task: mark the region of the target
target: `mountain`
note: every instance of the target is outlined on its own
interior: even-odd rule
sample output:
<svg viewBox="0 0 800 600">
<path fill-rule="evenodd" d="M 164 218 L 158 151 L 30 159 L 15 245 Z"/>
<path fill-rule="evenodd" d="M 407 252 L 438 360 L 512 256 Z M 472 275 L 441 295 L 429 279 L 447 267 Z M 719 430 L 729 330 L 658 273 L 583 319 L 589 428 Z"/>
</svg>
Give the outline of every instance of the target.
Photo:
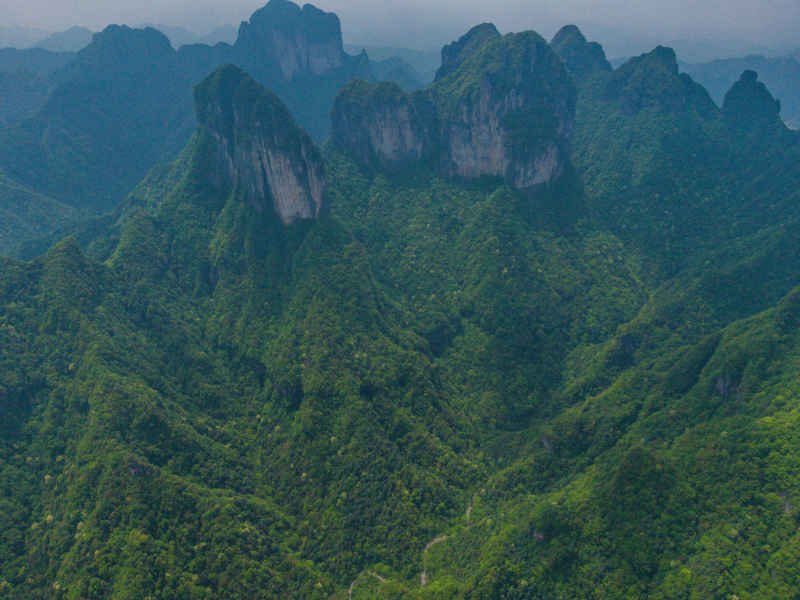
<svg viewBox="0 0 800 600">
<path fill-rule="evenodd" d="M 372 60 L 378 63 L 384 62 L 390 59 L 399 58 L 409 65 L 419 74 L 421 87 L 432 82 L 436 71 L 441 63 L 441 51 L 423 50 L 386 46 L 364 45 L 349 43 L 344 46 L 346 51 L 351 54 L 359 54 L 362 50 L 366 52 Z"/>
<path fill-rule="evenodd" d="M 238 66 L 222 65 L 193 88 L 196 127 L 173 161 L 155 166 L 112 213 L 28 262 L 1 258 L 0 277 L 0 598 L 561 598 L 792 598 L 797 590 L 798 436 L 800 289 L 797 134 L 780 124 L 775 99 L 751 72 L 742 75 L 722 108 L 678 66 L 674 51 L 660 46 L 613 71 L 601 68 L 574 75 L 598 49 L 573 29 L 564 44 L 549 44 L 531 31 L 454 46 L 452 70 L 425 90 L 409 93 L 390 83 L 352 82 L 337 95 L 332 139 L 320 150 L 279 99 Z M 534 172 L 549 147 L 558 148 L 561 172 L 533 189 L 517 174 Z M 153 57 L 162 50 L 151 33 L 138 33 Z M 480 153 L 501 151 L 503 170 Z"/>
<path fill-rule="evenodd" d="M 46 81 L 35 75 L 23 71 L 21 72 L 0 72 L 0 127 L 5 127 L 35 113 L 44 103 L 49 92 L 49 87 Z"/>
<path fill-rule="evenodd" d="M 42 29 L 14 26 L 0 26 L 0 49 L 12 48 L 19 49 L 23 49 L 28 48 L 50 33 Z"/>
<path fill-rule="evenodd" d="M 53 89 L 37 114 L 11 127 L 0 135 L 0 161 L 8 176 L 34 189 L 80 209 L 108 209 L 134 185 L 156 161 L 166 159 L 184 144 L 193 127 L 192 118 L 185 116 L 191 105 L 190 99 L 183 98 L 181 91 L 191 85 L 190 80 L 174 67 L 175 52 L 164 35 L 154 29 L 136 30 L 123 26 L 112 26 L 94 36 L 93 41 L 54 77 L 64 81 Z"/>
<path fill-rule="evenodd" d="M 485 41 L 501 36 L 494 25 L 490 23 L 484 23 L 474 27 L 457 40 L 443 47 L 441 55 L 441 65 L 436 73 L 435 81 L 442 79 L 459 68 L 463 62 L 479 49 Z"/>
<path fill-rule="evenodd" d="M 568 25 L 559 30 L 551 41 L 551 47 L 563 60 L 568 70 L 577 81 L 597 72 L 608 72 L 612 70 L 611 66 L 606 57 L 602 46 L 596 42 L 589 43 L 576 25 Z"/>
<path fill-rule="evenodd" d="M 762 136 L 765 129 L 773 128 L 780 131 L 782 127 L 782 122 L 780 118 L 781 105 L 779 101 L 774 98 L 764 83 L 758 81 L 758 73 L 747 69 L 725 95 L 722 110 L 726 118 L 740 127 L 756 128 Z"/>
<path fill-rule="evenodd" d="M 213 137 L 216 148 L 216 156 L 212 179 L 220 194 L 235 188 L 244 199 L 258 211 L 274 211 L 283 223 L 289 224 L 300 218 L 314 218 L 325 209 L 325 175 L 321 156 L 308 135 L 298 129 L 288 111 L 275 96 L 266 92 L 253 80 L 237 67 L 227 66 L 220 69 L 195 89 L 195 103 L 201 136 Z M 271 199 L 271 206 L 266 203 Z"/>
<path fill-rule="evenodd" d="M 23 72 L 40 76 L 49 75 L 62 68 L 75 58 L 75 54 L 68 52 L 53 52 L 39 48 L 33 48 L 21 50 L 14 48 L 1 48 L 0 53 L 0 72 L 14 73 Z"/>
<path fill-rule="evenodd" d="M 74 26 L 64 31 L 51 34 L 35 44 L 35 47 L 40 48 L 54 52 L 77 52 L 88 45 L 91 41 L 93 35 L 92 31 L 84 27 Z"/>
<path fill-rule="evenodd" d="M 423 84 L 424 76 L 419 74 L 415 69 L 402 59 L 398 57 L 391 57 L 386 59 L 378 61 L 372 61 L 370 65 L 372 73 L 377 81 L 390 81 L 395 83 L 406 91 L 414 91 L 426 86 Z"/>
<path fill-rule="evenodd" d="M 443 50 L 443 62 L 434 85 L 410 96 L 393 84 L 352 83 L 340 93 L 334 104 L 332 143 L 366 164 L 375 163 L 391 168 L 405 168 L 416 163 L 436 164 L 442 175 L 473 179 L 486 176 L 501 177 L 517 189 L 527 189 L 556 180 L 565 171 L 567 142 L 574 116 L 574 89 L 560 60 L 537 33 L 524 33 L 501 37 L 493 26 L 487 24 L 473 29 L 458 41 Z"/>
<path fill-rule="evenodd" d="M 688 75 L 680 73 L 674 51 L 660 47 L 649 53 L 632 59 L 614 71 L 580 82 L 572 156 L 587 192 L 587 208 L 611 230 L 628 241 L 649 249 L 650 258 L 668 272 L 699 260 L 711 249 L 728 243 L 731 237 L 755 231 L 781 210 L 795 215 L 788 175 L 776 175 L 787 170 L 797 154 L 796 138 L 785 129 L 765 121 L 753 122 L 752 137 L 744 143 L 740 128 L 724 117 L 707 92 Z M 753 184 L 757 179 L 763 183 L 763 188 Z M 760 211 L 769 210 L 771 218 Z M 762 178 L 769 171 L 773 176 Z"/>
<path fill-rule="evenodd" d="M 791 57 L 769 58 L 761 56 L 748 56 L 740 58 L 733 58 L 697 64 L 681 64 L 681 70 L 688 73 L 706 88 L 717 103 L 721 105 L 725 94 L 738 79 L 742 72 L 749 70 L 757 72 L 762 80 L 781 101 L 782 109 L 782 117 L 790 126 L 797 128 L 800 123 L 800 60 Z"/>
<path fill-rule="evenodd" d="M 184 45 L 197 44 L 215 45 L 219 43 L 233 44 L 236 40 L 237 34 L 237 28 L 232 25 L 223 25 L 218 27 L 207 33 L 202 35 L 181 27 L 153 24 L 148 23 L 141 27 L 151 27 L 160 31 L 169 38 L 173 47 L 177 49 Z"/>
<path fill-rule="evenodd" d="M 41 54 L 39 73 L 48 69 L 43 81 L 7 77 L 3 83 L 8 89 L 9 106 L 2 106 L 0 115 L 10 126 L 0 132 L 0 167 L 8 177 L 22 185 L 84 212 L 111 210 L 155 164 L 173 157 L 188 140 L 195 125 L 191 87 L 220 65 L 231 63 L 244 68 L 285 102 L 294 116 L 318 141 L 326 136 L 330 126 L 329 110 L 336 92 L 355 76 L 374 78 L 367 56 L 352 57 L 343 51 L 339 18 L 308 5 L 302 8 L 286 0 L 273 0 L 241 25 L 236 43 L 211 46 L 192 44 L 174 50 L 166 36 L 154 28 L 136 29 L 113 25 L 94 35 L 91 43 L 75 55 Z M 35 64 L 34 57 L 16 52 L 0 59 L 1 63 Z M 390 64 L 381 75 L 398 78 L 411 87 L 410 74 Z M 60 62 L 60 68 L 51 68 L 47 61 Z"/>
</svg>

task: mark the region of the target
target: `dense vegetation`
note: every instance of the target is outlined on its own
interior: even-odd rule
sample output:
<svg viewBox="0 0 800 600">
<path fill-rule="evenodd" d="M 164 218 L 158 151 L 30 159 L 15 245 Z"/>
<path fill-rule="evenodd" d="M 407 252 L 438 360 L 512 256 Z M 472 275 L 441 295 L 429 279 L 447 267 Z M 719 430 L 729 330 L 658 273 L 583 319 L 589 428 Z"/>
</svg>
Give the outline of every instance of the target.
<svg viewBox="0 0 800 600">
<path fill-rule="evenodd" d="M 220 190 L 212 180 L 218 140 L 201 127 L 175 161 L 152 170 L 114 214 L 82 226 L 29 263 L 0 258 L 0 598 L 126 599 L 253 598 L 795 598 L 798 585 L 800 330 L 800 166 L 797 137 L 778 122 L 773 100 L 751 75 L 743 76 L 721 110 L 693 80 L 679 74 L 673 53 L 662 47 L 613 71 L 582 58 L 580 34 L 564 59 L 579 88 L 571 169 L 537 195 L 522 194 L 492 179 L 468 182 L 443 179 L 430 164 L 391 173 L 360 165 L 332 146 L 324 148 L 331 213 L 285 227 L 273 213 L 248 203 L 236 185 Z M 502 37 L 471 56 L 502 83 Z M 478 79 L 459 81 L 466 93 L 478 93 Z M 202 90 L 224 98 L 223 85 Z"/>
</svg>

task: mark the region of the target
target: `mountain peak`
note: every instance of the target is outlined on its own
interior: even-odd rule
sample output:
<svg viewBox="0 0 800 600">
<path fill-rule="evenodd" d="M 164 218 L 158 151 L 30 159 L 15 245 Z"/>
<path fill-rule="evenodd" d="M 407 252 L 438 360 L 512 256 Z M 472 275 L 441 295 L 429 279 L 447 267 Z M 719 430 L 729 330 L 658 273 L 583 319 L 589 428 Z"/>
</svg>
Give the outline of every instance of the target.
<svg viewBox="0 0 800 600">
<path fill-rule="evenodd" d="M 648 108 L 655 108 L 669 112 L 678 112 L 692 108 L 703 114 L 713 113 L 717 110 L 707 91 L 685 74 L 680 74 L 676 55 L 674 49 L 664 46 L 659 46 L 650 52 L 631 59 L 614 71 L 606 86 L 606 99 L 619 101 L 624 112 L 632 114 Z"/>
<path fill-rule="evenodd" d="M 575 88 L 561 60 L 537 33 L 529 32 L 499 36 L 493 26 L 480 26 L 471 31 L 477 36 L 467 40 L 463 37 L 442 54 L 455 58 L 440 69 L 440 78 L 428 90 L 407 94 L 393 84 L 354 83 L 343 90 L 335 101 L 333 112 L 333 142 L 362 162 L 393 168 L 423 161 L 437 167 L 444 176 L 459 178 L 500 177 L 519 190 L 531 190 L 555 180 L 564 172 L 568 139 L 573 126 L 575 109 Z M 482 35 L 485 39 L 477 47 L 467 50 Z"/>
<path fill-rule="evenodd" d="M 673 48 L 660 45 L 647 54 L 643 55 L 649 62 L 657 62 L 674 73 L 678 74 L 678 65 L 676 53 Z"/>
<path fill-rule="evenodd" d="M 579 28 L 579 27 L 573 24 L 569 24 L 562 27 L 552 39 L 551 44 L 570 42 L 578 43 L 580 44 L 587 43 L 587 40 Z"/>
<path fill-rule="evenodd" d="M 758 80 L 758 74 L 752 70 L 745 70 L 738 81 L 734 83 L 730 90 L 726 93 L 723 104 L 723 113 L 729 120 L 739 124 L 762 127 L 776 124 L 780 122 L 780 102 L 774 98 L 767 88 L 765 84 Z"/>
<path fill-rule="evenodd" d="M 435 76 L 435 80 L 438 81 L 454 71 L 487 40 L 496 37 L 501 37 L 493 23 L 482 23 L 472 28 L 465 34 L 457 40 L 444 46 L 442 50 L 442 63 Z"/>
<path fill-rule="evenodd" d="M 562 59 L 570 72 L 577 78 L 582 78 L 595 72 L 610 72 L 612 68 L 601 45 L 596 42 L 588 42 L 578 27 L 574 25 L 566 25 L 554 37 L 551 42 L 551 47 Z"/>
<path fill-rule="evenodd" d="M 102 31 L 93 35 L 91 43 L 78 53 L 78 60 L 84 63 L 92 63 L 100 65 L 107 65 L 119 70 L 127 70 L 135 65 L 148 64 L 159 61 L 175 52 L 167 36 L 152 27 L 137 29 L 122 25 L 109 25 Z"/>
<path fill-rule="evenodd" d="M 266 210 L 271 205 L 283 223 L 288 224 L 296 220 L 317 217 L 324 208 L 325 175 L 321 155 L 308 135 L 296 125 L 288 110 L 275 95 L 267 91 L 241 69 L 232 65 L 225 65 L 214 72 L 195 88 L 196 116 L 202 132 L 207 133 L 215 148 L 213 182 L 219 190 L 236 189 L 249 204 L 258 210 Z"/>
<path fill-rule="evenodd" d="M 318 75 L 342 66 L 345 60 L 339 17 L 332 13 L 327 13 L 309 4 L 302 7 L 288 0 L 271 0 L 268 4 L 253 13 L 249 21 L 241 23 L 236 48 L 252 55 L 251 59 L 265 61 L 279 71 L 285 79 L 290 79 L 298 72 L 309 72 Z"/>
</svg>

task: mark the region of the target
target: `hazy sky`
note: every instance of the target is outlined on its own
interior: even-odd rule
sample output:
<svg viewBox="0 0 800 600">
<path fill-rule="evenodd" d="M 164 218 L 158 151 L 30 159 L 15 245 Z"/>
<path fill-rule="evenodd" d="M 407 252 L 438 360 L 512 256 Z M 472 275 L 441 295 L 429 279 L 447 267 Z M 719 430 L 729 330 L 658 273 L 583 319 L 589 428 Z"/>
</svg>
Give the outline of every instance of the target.
<svg viewBox="0 0 800 600">
<path fill-rule="evenodd" d="M 742 40 L 767 46 L 800 46 L 800 0 L 319 0 L 313 4 L 341 16 L 345 38 L 352 41 L 421 47 L 454 37 L 471 25 L 484 21 L 493 21 L 502 32 L 534 29 L 548 37 L 562 24 L 575 22 L 599 40 L 613 33 L 646 40 L 702 39 L 721 40 Z M 203 33 L 220 24 L 238 24 L 267 1 L 259 0 L 0 0 L 0 24 L 60 29 L 77 24 L 99 29 L 109 23 L 139 24 L 145 22 L 182 26 Z"/>
</svg>

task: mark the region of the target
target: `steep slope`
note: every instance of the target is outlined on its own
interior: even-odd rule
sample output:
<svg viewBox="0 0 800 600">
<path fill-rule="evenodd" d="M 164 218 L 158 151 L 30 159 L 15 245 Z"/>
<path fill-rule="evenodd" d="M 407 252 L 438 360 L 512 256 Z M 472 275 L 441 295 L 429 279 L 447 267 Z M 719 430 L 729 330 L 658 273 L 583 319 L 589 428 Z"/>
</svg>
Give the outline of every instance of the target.
<svg viewBox="0 0 800 600">
<path fill-rule="evenodd" d="M 329 111 L 335 93 L 354 76 L 372 78 L 368 58 L 348 56 L 342 49 L 339 18 L 308 5 L 302 8 L 286 0 L 272 0 L 241 26 L 236 44 L 188 45 L 175 52 L 165 35 L 152 28 L 136 29 L 112 25 L 94 36 L 91 43 L 61 68 L 31 80 L 5 76 L 0 84 L 10 86 L 13 93 L 0 102 L 0 120 L 8 119 L 12 127 L 0 133 L 0 167 L 13 179 L 34 190 L 83 211 L 103 212 L 112 209 L 155 164 L 172 158 L 187 141 L 196 125 L 192 109 L 192 86 L 223 64 L 236 64 L 248 70 L 286 104 L 294 116 L 319 141 L 326 136 L 330 126 Z M 0 62 L 34 63 L 34 58 L 0 54 Z M 43 70 L 48 60 L 63 56 L 39 50 Z"/>
<path fill-rule="evenodd" d="M 460 67 L 462 63 L 478 50 L 485 41 L 501 36 L 495 26 L 490 23 L 484 23 L 471 29 L 459 39 L 443 47 L 441 54 L 441 65 L 436 73 L 435 81 L 442 79 L 455 71 Z"/>
<path fill-rule="evenodd" d="M 275 96 L 267 93 L 253 80 L 237 67 L 228 66 L 220 69 L 195 89 L 196 112 L 201 131 L 213 138 L 217 153 L 212 179 L 220 195 L 233 188 L 252 206 L 260 211 L 272 209 L 286 225 L 299 218 L 317 217 L 325 207 L 325 175 L 321 157 L 310 138 L 298 129 L 288 111 Z"/>
<path fill-rule="evenodd" d="M 278 69 L 285 79 L 291 79 L 296 73 L 307 72 L 319 75 L 342 67 L 350 57 L 344 53 L 339 20 L 333 13 L 326 13 L 309 4 L 302 7 L 288 0 L 274 0 L 253 14 L 248 22 L 242 23 L 235 46 L 239 54 L 248 56 L 249 63 L 260 65 L 262 69 Z"/>
<path fill-rule="evenodd" d="M 78 220 L 80 213 L 71 207 L 44 196 L 11 180 L 0 173 L 0 254 L 9 255 L 22 243 L 28 242 L 46 235 L 58 227 L 70 226 Z"/>
<path fill-rule="evenodd" d="M 418 554 L 432 536 L 463 512 L 466 491 L 483 479 L 488 464 L 475 444 L 480 429 L 513 428 L 547 406 L 547 390 L 556 374 L 555 359 L 542 365 L 532 348 L 516 359 L 515 379 L 506 381 L 503 361 L 531 343 L 539 350 L 570 345 L 545 329 L 554 305 L 538 306 L 531 289 L 569 287 L 587 306 L 608 270 L 581 259 L 582 242 L 535 237 L 523 218 L 525 202 L 507 190 L 467 190 L 441 181 L 433 183 L 450 205 L 465 211 L 437 244 L 456 278 L 440 281 L 438 268 L 418 281 L 419 288 L 446 298 L 451 285 L 464 285 L 463 303 L 450 309 L 387 292 L 417 271 L 412 261 L 397 261 L 394 251 L 376 256 L 377 279 L 369 256 L 378 249 L 353 237 L 339 219 L 301 220 L 285 226 L 266 192 L 257 206 L 246 178 L 231 177 L 221 156 L 233 159 L 238 175 L 251 173 L 237 164 L 256 138 L 268 153 L 297 150 L 279 139 L 308 140 L 298 131 L 283 139 L 285 110 L 237 69 L 227 66 L 197 89 L 199 131 L 178 162 L 134 195 L 107 241 L 95 241 L 94 249 L 110 244 L 105 265 L 83 257 L 73 242 L 65 242 L 32 264 L 6 263 L 4 286 L 4 395 L 16 416 L 3 463 L 13 484 L 3 489 L 15 546 L 5 547 L 2 594 L 36 596 L 56 583 L 62 593 L 93 597 L 185 594 L 236 597 L 273 597 L 279 590 L 295 597 L 328 597 L 335 591 L 342 594 L 362 568 L 379 561 L 407 578 L 419 572 Z M 391 206 L 400 222 L 419 223 L 442 210 L 423 193 L 429 182 L 414 187 L 398 186 L 369 222 Z M 356 210 L 371 190 L 344 176 L 358 168 L 343 157 L 335 157 L 334 196 Z M 518 243 L 526 256 L 571 266 L 581 278 L 547 281 L 511 251 Z M 488 396 L 476 407 L 469 401 L 487 381 L 468 369 L 466 381 L 457 376 L 468 365 L 479 366 L 495 352 Z M 598 316 L 596 336 L 611 328 L 632 303 L 626 302 Z M 20 344 L 35 337 L 39 321 L 24 306 L 50 319 L 23 361 Z M 41 470 L 15 469 L 14 456 L 36 453 Z M 635 279 L 621 263 L 617 268 L 635 291 Z M 55 405 L 53 398 L 79 397 L 85 401 Z M 25 578 L 18 577 L 19 560 L 29 560 Z M 99 557 L 129 556 L 111 566 Z M 50 367 L 56 369 L 46 382 L 36 377 Z M 498 235 L 502 237 L 503 261 L 497 264 Z M 453 235 L 458 235 L 457 252 L 446 250 Z M 249 123 L 251 136 L 230 131 Z M 415 225 L 414 245 L 426 239 Z M 29 539 L 16 536 L 36 524 Z M 435 365 L 436 355 L 448 356 L 442 367 Z M 260 547 L 254 555 L 244 550 L 249 543 Z M 204 513 L 202 528 L 190 520 Z M 51 533 L 63 542 L 48 547 Z M 525 318 L 526 328 L 514 327 L 517 318 Z M 483 250 L 467 263 L 477 243 Z M 25 505 L 22 493 L 38 500 Z M 503 392 L 508 402 L 494 405 Z"/>
<path fill-rule="evenodd" d="M 475 28 L 443 52 L 443 64 L 434 86 L 409 96 L 391 84 L 352 83 L 339 94 L 333 108 L 333 144 L 366 163 L 375 162 L 387 168 L 400 168 L 425 160 L 437 165 L 444 176 L 474 179 L 488 176 L 502 178 L 517 189 L 530 189 L 555 181 L 567 169 L 567 145 L 574 117 L 574 89 L 560 60 L 538 34 L 529 32 L 500 37 L 491 24 Z"/>
<path fill-rule="evenodd" d="M 108 209 L 134 185 L 156 161 L 166 159 L 183 144 L 191 131 L 190 98 L 184 98 L 179 90 L 191 84 L 169 65 L 174 52 L 165 36 L 153 29 L 136 30 L 125 27 L 112 26 L 94 36 L 92 43 L 78 54 L 75 60 L 54 76 L 64 82 L 53 90 L 38 114 L 9 129 L 0 137 L 0 160 L 9 176 L 35 189 L 81 209 L 98 210 Z"/>
<path fill-rule="evenodd" d="M 568 25 L 559 30 L 550 42 L 552 48 L 564 62 L 571 75 L 578 81 L 599 72 L 610 72 L 612 68 L 606 57 L 602 46 L 596 42 L 588 42 L 576 25 Z"/>
<path fill-rule="evenodd" d="M 755 232 L 767 223 L 778 224 L 777 213 L 793 219 L 797 214 L 792 182 L 796 175 L 797 138 L 775 122 L 775 115 L 754 121 L 746 137 L 734 118 L 724 116 L 705 91 L 687 75 L 679 73 L 674 51 L 659 47 L 652 52 L 631 60 L 615 71 L 580 83 L 574 142 L 574 160 L 584 180 L 590 212 L 608 228 L 646 251 L 667 275 L 702 258 L 709 250 L 727 243 L 733 237 Z"/>
</svg>

